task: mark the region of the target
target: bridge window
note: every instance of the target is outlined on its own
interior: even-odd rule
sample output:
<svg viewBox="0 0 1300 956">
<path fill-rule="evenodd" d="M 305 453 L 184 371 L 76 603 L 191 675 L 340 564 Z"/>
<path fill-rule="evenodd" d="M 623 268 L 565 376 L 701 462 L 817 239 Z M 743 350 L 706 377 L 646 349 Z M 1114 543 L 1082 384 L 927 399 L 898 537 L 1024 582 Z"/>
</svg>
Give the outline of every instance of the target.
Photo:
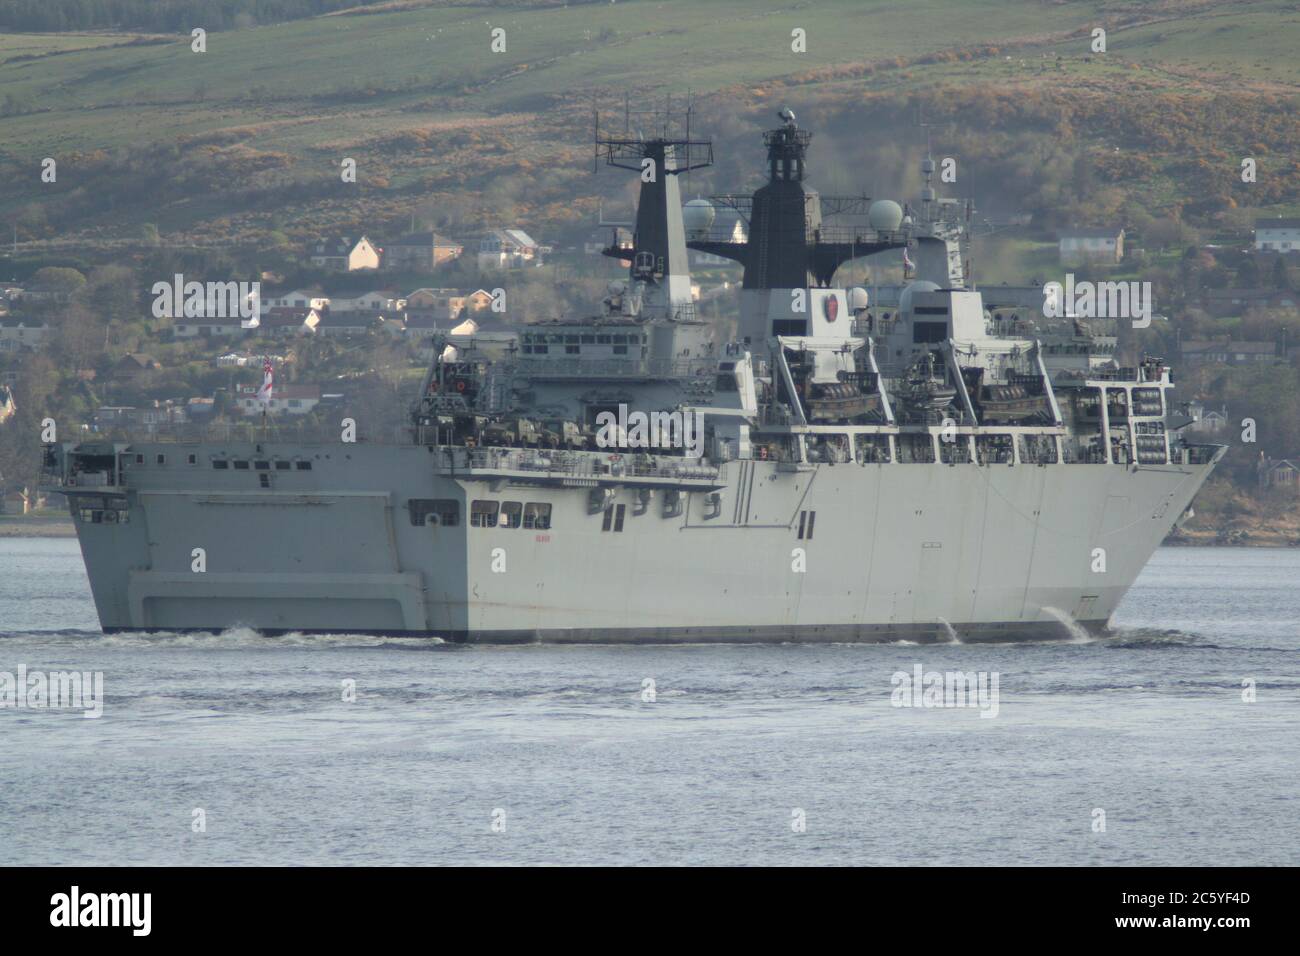
<svg viewBox="0 0 1300 956">
<path fill-rule="evenodd" d="M 307 471 L 312 469 L 312 463 L 309 461 L 301 461 L 295 461 L 296 469 L 302 471 Z"/>
<path fill-rule="evenodd" d="M 212 462 L 213 469 L 220 470 L 227 470 L 229 466 L 229 462 L 224 459 L 214 459 Z"/>
<path fill-rule="evenodd" d="M 499 511 L 499 502 L 490 500 L 474 500 L 471 506 L 471 527 L 489 528 L 497 526 L 497 518 Z"/>
<path fill-rule="evenodd" d="M 530 502 L 525 505 L 523 515 L 523 527 L 528 529 L 545 530 L 551 528 L 551 515 L 552 505 L 548 503 L 541 503 Z"/>
<path fill-rule="evenodd" d="M 498 527 L 515 529 L 521 527 L 522 503 L 515 501 L 506 501 L 501 503 Z"/>
</svg>

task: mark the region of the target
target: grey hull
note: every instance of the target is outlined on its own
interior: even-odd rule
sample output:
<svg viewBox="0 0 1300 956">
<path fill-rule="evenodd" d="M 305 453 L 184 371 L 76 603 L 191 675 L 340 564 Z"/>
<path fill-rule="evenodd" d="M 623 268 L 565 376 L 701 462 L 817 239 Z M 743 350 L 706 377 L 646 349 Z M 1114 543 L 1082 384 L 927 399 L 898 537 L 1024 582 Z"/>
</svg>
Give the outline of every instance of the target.
<svg viewBox="0 0 1300 956">
<path fill-rule="evenodd" d="M 530 631 L 418 632 L 399 630 L 314 629 L 312 633 L 374 637 L 425 637 L 457 644 L 591 644 L 612 643 L 645 644 L 751 643 L 758 644 L 807 643 L 850 643 L 875 644 L 907 642 L 921 644 L 1041 642 L 1077 640 L 1079 634 L 1061 622 L 1002 622 L 964 626 L 956 639 L 944 626 L 908 625 L 811 626 L 791 628 L 775 627 L 696 628 L 646 628 Z M 104 629 L 104 633 L 213 633 L 211 628 L 145 629 L 121 627 Z M 1089 635 L 1103 637 L 1109 633 L 1106 620 L 1072 622 Z M 257 632 L 268 637 L 301 633 L 294 629 L 257 628 Z"/>
<path fill-rule="evenodd" d="M 610 501 L 624 507 L 623 531 L 603 530 L 604 515 L 589 508 L 590 486 L 564 487 L 520 475 L 473 476 L 439 469 L 437 456 L 419 446 L 132 444 L 147 464 L 131 468 L 113 489 L 73 490 L 70 501 L 103 630 L 314 632 L 431 635 L 454 641 L 661 642 L 897 641 L 970 640 L 1048 640 L 1070 636 L 1069 621 L 1099 631 L 1214 465 L 1124 465 L 823 464 L 797 470 L 759 461 L 729 461 L 713 491 L 684 490 L 679 515 L 664 507 L 664 495 L 614 481 Z M 550 504 L 550 528 L 471 527 L 467 520 L 475 500 Z M 430 526 L 412 521 L 411 499 L 456 501 L 461 521 L 454 526 Z M 263 472 L 211 469 L 212 458 L 310 460 L 313 469 Z M 114 522 L 89 520 L 94 503 L 120 509 Z"/>
</svg>

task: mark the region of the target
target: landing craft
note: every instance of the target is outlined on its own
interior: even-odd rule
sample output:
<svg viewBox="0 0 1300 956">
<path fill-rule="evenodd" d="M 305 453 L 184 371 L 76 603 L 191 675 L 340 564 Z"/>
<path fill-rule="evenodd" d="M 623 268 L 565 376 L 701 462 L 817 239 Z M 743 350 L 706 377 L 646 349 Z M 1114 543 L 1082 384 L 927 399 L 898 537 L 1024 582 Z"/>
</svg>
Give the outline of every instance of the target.
<svg viewBox="0 0 1300 956">
<path fill-rule="evenodd" d="M 1190 444 L 1166 425 L 1171 373 L 1159 357 L 1120 368 L 1108 346 L 1079 324 L 1033 337 L 986 310 L 980 291 L 967 285 L 962 246 L 969 205 L 936 195 L 932 159 L 922 163 L 927 185 L 914 202 L 821 196 L 805 180 L 811 136 L 788 112 L 765 134 L 768 182 L 751 196 L 718 196 L 689 205 L 687 238 L 678 179 L 712 161 L 712 143 L 662 131 L 597 137 L 598 156 L 639 176 L 647 159 L 664 174 L 642 182 L 631 246 L 615 237 L 606 254 L 631 263 L 627 281 L 612 285 L 598 315 L 525 325 L 504 357 L 436 346 L 403 443 L 315 443 L 269 440 L 75 442 L 47 448 L 48 486 L 68 496 L 103 630 L 220 630 L 239 625 L 259 630 L 433 635 L 457 641 L 924 641 L 1068 638 L 1073 627 L 1102 630 L 1121 598 L 1222 456 L 1222 447 Z M 703 457 L 689 458 L 682 447 L 609 450 L 598 443 L 597 418 L 620 410 L 688 415 L 703 423 Z M 735 260 L 744 270 L 739 334 L 725 342 L 692 303 L 688 250 Z M 865 291 L 832 285 L 844 262 L 902 250 L 912 278 L 889 308 L 874 305 Z M 191 554 L 200 547 L 205 571 L 192 571 Z"/>
</svg>

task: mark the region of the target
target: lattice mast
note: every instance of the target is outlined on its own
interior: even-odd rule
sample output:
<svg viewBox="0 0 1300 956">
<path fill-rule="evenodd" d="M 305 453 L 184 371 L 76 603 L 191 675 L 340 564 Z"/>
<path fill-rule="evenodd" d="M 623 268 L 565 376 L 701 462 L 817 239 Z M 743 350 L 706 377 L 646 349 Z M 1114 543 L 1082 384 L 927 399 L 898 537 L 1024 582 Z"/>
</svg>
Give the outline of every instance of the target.
<svg viewBox="0 0 1300 956">
<path fill-rule="evenodd" d="M 675 116 L 669 100 L 663 110 L 633 111 L 625 104 L 622 132 L 601 132 L 599 111 L 594 111 L 594 171 L 602 157 L 607 165 L 637 172 L 641 181 L 631 250 L 616 241 L 603 251 L 614 258 L 631 260 L 630 278 L 641 287 L 642 312 L 658 309 L 671 316 L 691 307 L 691 285 L 678 176 L 713 164 L 712 140 L 694 138 L 691 133 L 693 106 L 688 100 L 685 110 Z"/>
</svg>

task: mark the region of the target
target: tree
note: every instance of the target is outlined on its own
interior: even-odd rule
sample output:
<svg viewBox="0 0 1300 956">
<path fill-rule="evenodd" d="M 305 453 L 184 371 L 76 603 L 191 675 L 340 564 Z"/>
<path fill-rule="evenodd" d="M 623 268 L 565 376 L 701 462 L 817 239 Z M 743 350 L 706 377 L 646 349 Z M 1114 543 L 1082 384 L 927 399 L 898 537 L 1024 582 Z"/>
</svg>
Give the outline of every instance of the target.
<svg viewBox="0 0 1300 956">
<path fill-rule="evenodd" d="M 1238 267 L 1236 273 L 1236 286 L 1243 288 L 1254 288 L 1258 286 L 1260 279 L 1260 271 L 1254 256 L 1246 256 Z"/>
<path fill-rule="evenodd" d="M 44 267 L 36 271 L 32 278 L 32 285 L 50 289 L 54 291 L 72 293 L 81 288 L 86 282 L 85 276 L 77 269 L 61 267 Z"/>
<path fill-rule="evenodd" d="M 1275 289 L 1282 290 L 1290 290 L 1293 288 L 1290 273 L 1285 261 L 1280 255 L 1276 260 L 1272 272 L 1272 284 Z"/>
<path fill-rule="evenodd" d="M 60 428 L 69 428 L 70 424 L 60 420 L 54 415 L 53 398 L 58 386 L 58 376 L 53 362 L 43 354 L 37 354 L 25 360 L 14 387 L 15 414 L 0 430 L 0 474 L 8 487 L 19 489 L 26 488 L 34 489 L 38 485 L 41 463 L 41 422 L 46 417 L 55 417 Z"/>
<path fill-rule="evenodd" d="M 62 360 L 63 367 L 78 370 L 92 366 L 103 356 L 106 342 L 105 323 L 98 312 L 82 304 L 74 303 L 64 310 L 57 322 L 57 339 L 51 351 Z"/>
</svg>

